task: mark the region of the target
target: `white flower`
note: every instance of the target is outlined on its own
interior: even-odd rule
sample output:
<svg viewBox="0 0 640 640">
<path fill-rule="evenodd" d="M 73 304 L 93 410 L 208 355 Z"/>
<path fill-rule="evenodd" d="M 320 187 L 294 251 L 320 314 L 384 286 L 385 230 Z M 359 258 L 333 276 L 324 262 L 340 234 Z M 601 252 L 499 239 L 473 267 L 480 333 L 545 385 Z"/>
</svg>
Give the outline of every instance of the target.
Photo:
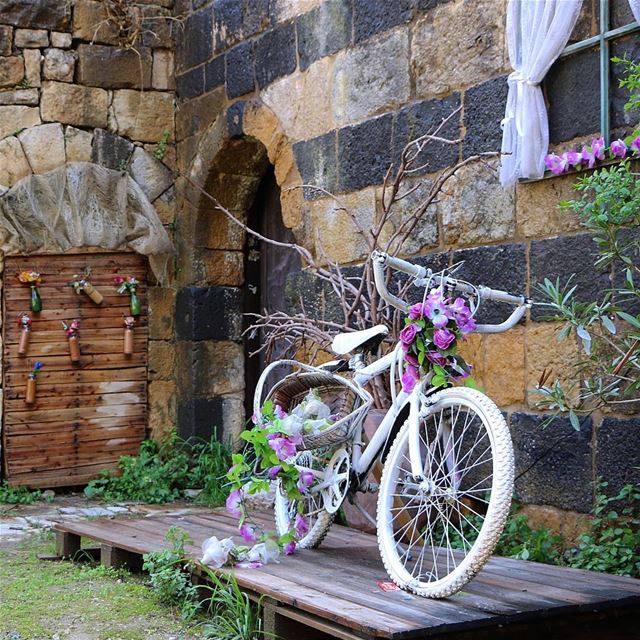
<svg viewBox="0 0 640 640">
<path fill-rule="evenodd" d="M 259 562 L 266 565 L 269 561 L 278 562 L 279 550 L 277 543 L 270 539 L 268 539 L 264 542 L 256 544 L 248 551 L 246 556 L 243 558 L 243 562 Z"/>
<path fill-rule="evenodd" d="M 320 432 L 326 429 L 331 426 L 327 420 L 324 417 L 323 419 L 313 420 L 305 420 L 304 425 L 304 433 L 311 433 L 315 434 Z"/>
<path fill-rule="evenodd" d="M 307 419 L 324 419 L 329 417 L 330 413 L 330 408 L 324 403 L 318 399 L 313 399 L 305 404 L 303 417 Z"/>
<path fill-rule="evenodd" d="M 302 418 L 294 413 L 290 414 L 282 420 L 281 431 L 288 435 L 294 435 L 300 433 L 302 429 L 303 422 Z"/>
<path fill-rule="evenodd" d="M 235 546 L 231 538 L 226 538 L 219 541 L 217 537 L 213 536 L 202 543 L 203 556 L 201 562 L 204 564 L 217 568 L 222 567 L 227 561 L 230 553 Z"/>
</svg>

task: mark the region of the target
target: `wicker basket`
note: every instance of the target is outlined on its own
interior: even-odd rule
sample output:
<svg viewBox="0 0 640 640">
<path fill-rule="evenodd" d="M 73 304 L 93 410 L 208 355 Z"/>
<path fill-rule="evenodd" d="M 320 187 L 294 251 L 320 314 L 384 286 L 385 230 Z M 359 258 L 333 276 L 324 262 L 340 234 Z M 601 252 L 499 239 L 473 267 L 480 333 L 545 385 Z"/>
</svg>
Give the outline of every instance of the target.
<svg viewBox="0 0 640 640">
<path fill-rule="evenodd" d="M 302 434 L 303 442 L 302 449 L 313 449 L 337 444 L 348 440 L 368 409 L 369 403 L 343 380 L 339 377 L 327 372 L 315 371 L 311 372 L 298 372 L 289 375 L 274 385 L 267 395 L 266 400 L 272 400 L 275 405 L 280 405 L 285 412 L 289 413 L 304 400 L 310 390 L 314 389 L 322 401 L 330 407 L 331 415 L 338 416 L 333 424 L 321 432 L 310 434 Z"/>
</svg>

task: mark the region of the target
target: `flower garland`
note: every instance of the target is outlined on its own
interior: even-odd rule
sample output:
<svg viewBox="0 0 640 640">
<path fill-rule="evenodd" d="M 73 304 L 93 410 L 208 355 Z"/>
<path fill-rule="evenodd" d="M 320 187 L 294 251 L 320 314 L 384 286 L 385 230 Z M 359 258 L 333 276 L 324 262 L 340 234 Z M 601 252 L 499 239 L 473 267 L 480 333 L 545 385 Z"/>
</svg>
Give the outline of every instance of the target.
<svg viewBox="0 0 640 640">
<path fill-rule="evenodd" d="M 594 138 L 590 146 L 584 145 L 581 151 L 571 150 L 558 155 L 554 153 L 546 155 L 544 161 L 547 168 L 555 175 L 559 175 L 573 168 L 581 171 L 584 167 L 591 169 L 595 167 L 598 161 L 609 159 L 623 159 L 630 157 L 640 158 L 640 131 L 636 131 L 624 139 L 618 139 L 612 142 L 607 151 L 603 137 Z"/>
<path fill-rule="evenodd" d="M 441 289 L 432 289 L 424 302 L 411 306 L 403 328 L 399 336 L 403 353 L 404 373 L 401 380 L 403 390 L 409 394 L 422 378 L 430 375 L 430 383 L 432 387 L 446 386 L 453 381 L 464 379 L 467 386 L 475 386 L 475 382 L 470 378 L 471 367 L 458 352 L 458 343 L 467 334 L 475 330 L 476 324 L 472 313 L 463 298 L 459 297 L 452 301 L 445 297 Z"/>
</svg>

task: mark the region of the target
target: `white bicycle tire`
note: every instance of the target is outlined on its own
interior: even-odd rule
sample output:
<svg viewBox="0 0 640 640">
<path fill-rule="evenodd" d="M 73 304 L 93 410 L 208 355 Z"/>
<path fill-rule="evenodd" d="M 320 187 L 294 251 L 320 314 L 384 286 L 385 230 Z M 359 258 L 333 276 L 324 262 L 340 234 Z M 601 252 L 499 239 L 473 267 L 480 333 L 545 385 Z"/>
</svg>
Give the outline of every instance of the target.
<svg viewBox="0 0 640 640">
<path fill-rule="evenodd" d="M 466 388 L 448 388 L 434 395 L 427 420 L 443 409 L 460 406 L 472 411 L 479 417 L 488 437 L 491 454 L 492 476 L 491 492 L 485 517 L 475 540 L 459 562 L 455 565 L 455 557 L 459 552 L 450 551 L 454 568 L 449 572 L 449 556 L 446 557 L 446 575 L 440 577 L 438 573 L 440 546 L 434 545 L 426 546 L 426 533 L 420 531 L 418 540 L 424 535 L 425 541 L 423 547 L 431 549 L 435 571 L 435 579 L 421 580 L 424 557 L 421 557 L 417 578 L 409 572 L 398 554 L 403 548 L 395 539 L 393 519 L 393 510 L 400 511 L 405 510 L 407 506 L 393 507 L 398 495 L 411 496 L 410 505 L 416 494 L 395 494 L 399 472 L 404 462 L 401 456 L 407 456 L 410 425 L 406 422 L 397 435 L 385 463 L 381 480 L 377 512 L 378 545 L 383 563 L 391 579 L 400 587 L 421 596 L 436 598 L 445 598 L 457 592 L 478 573 L 493 551 L 501 534 L 510 509 L 513 488 L 514 466 L 513 449 L 507 425 L 498 407 L 486 396 L 478 391 Z M 418 507 L 416 521 L 428 513 L 427 520 L 431 533 L 434 529 L 429 519 L 434 510 L 442 514 L 446 507 L 442 502 L 436 506 L 436 498 L 425 498 L 425 508 L 421 515 L 422 501 Z M 408 545 L 404 545 L 403 557 L 411 558 L 412 537 Z M 463 505 L 463 510 L 458 507 L 457 515 L 464 517 L 465 504 L 455 499 Z M 437 514 L 436 520 L 441 519 L 449 523 L 448 519 Z M 449 533 L 445 539 L 449 543 Z M 456 418 L 461 414 L 459 408 Z M 415 523 L 412 536 L 416 529 Z"/>
</svg>

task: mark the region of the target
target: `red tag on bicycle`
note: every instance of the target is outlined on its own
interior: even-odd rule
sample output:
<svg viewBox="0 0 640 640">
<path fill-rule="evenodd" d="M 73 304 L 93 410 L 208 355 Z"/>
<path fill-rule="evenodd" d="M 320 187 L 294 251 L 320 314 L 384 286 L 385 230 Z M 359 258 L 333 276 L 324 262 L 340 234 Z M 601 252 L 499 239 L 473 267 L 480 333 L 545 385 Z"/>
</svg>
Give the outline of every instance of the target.
<svg viewBox="0 0 640 640">
<path fill-rule="evenodd" d="M 380 589 L 385 592 L 395 591 L 399 590 L 399 588 L 394 582 L 388 581 L 377 581 L 377 584 Z"/>
</svg>

